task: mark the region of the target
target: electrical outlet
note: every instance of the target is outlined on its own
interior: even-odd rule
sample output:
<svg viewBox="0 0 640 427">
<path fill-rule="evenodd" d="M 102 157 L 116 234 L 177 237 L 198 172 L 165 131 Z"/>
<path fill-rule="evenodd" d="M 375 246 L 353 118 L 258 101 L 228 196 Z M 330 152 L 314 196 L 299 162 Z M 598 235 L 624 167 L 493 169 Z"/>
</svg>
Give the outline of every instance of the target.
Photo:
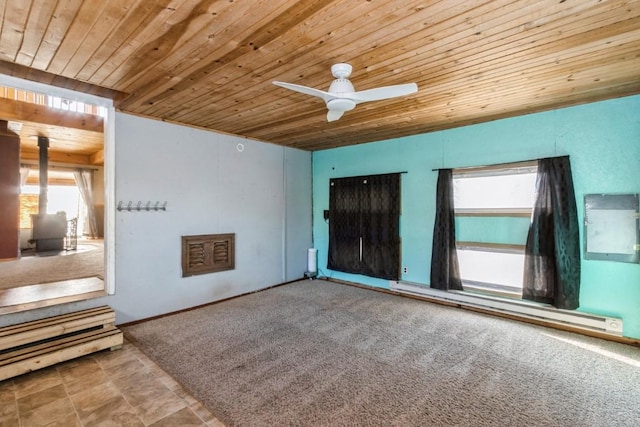
<svg viewBox="0 0 640 427">
<path fill-rule="evenodd" d="M 405 265 L 403 268 L 403 274 L 407 274 L 408 273 L 408 269 Z"/>
</svg>

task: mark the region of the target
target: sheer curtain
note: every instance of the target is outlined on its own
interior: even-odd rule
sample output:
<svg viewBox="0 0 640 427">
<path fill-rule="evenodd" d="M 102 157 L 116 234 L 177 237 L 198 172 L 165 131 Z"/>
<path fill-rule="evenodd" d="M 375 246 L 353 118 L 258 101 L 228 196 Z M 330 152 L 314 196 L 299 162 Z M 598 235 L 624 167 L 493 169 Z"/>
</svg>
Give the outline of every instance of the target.
<svg viewBox="0 0 640 427">
<path fill-rule="evenodd" d="M 93 199 L 93 170 L 85 169 L 76 169 L 74 172 L 75 181 L 86 207 L 89 236 L 94 239 L 99 236 Z"/>
<path fill-rule="evenodd" d="M 30 167 L 27 165 L 21 165 L 20 168 L 20 179 L 21 193 L 22 191 L 22 187 L 24 187 L 27 181 L 28 176 L 30 171 Z"/>
<path fill-rule="evenodd" d="M 526 241 L 523 288 L 523 299 L 550 304 L 558 308 L 567 309 L 574 309 L 579 306 L 580 266 L 579 226 L 569 157 L 539 159 L 536 186 L 536 194 L 531 223 Z"/>
<path fill-rule="evenodd" d="M 430 287 L 445 290 L 462 290 L 462 286 L 459 269 L 455 238 L 455 224 L 453 190 L 453 175 L 451 169 L 441 169 L 438 176 L 436 196 L 436 212 L 433 236 L 433 243 L 431 263 Z"/>
</svg>

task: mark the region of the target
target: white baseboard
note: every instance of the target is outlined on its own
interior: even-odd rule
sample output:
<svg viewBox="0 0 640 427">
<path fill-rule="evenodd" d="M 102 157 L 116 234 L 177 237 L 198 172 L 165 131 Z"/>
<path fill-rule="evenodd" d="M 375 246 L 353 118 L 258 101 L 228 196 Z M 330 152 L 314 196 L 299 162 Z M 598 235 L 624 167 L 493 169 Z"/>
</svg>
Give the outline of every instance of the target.
<svg viewBox="0 0 640 427">
<path fill-rule="evenodd" d="M 568 310 L 557 309 L 553 307 L 535 303 L 491 296 L 475 295 L 460 291 L 444 291 L 409 282 L 390 281 L 390 288 L 401 293 L 423 296 L 472 308 L 479 308 L 484 310 L 507 314 L 554 323 L 616 336 L 622 336 L 623 330 L 623 323 L 622 319 L 591 314 Z"/>
</svg>

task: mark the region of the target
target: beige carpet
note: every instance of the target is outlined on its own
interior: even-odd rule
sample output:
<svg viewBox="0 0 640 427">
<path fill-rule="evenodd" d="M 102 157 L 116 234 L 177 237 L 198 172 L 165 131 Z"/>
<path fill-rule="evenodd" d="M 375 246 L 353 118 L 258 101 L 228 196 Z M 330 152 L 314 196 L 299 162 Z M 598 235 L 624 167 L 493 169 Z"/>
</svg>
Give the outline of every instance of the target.
<svg viewBox="0 0 640 427">
<path fill-rule="evenodd" d="M 640 415 L 640 349 L 624 345 L 367 290 L 318 280 L 297 282 L 202 308 L 122 328 L 127 337 L 214 413 L 226 426 L 637 426 Z"/>
<path fill-rule="evenodd" d="M 84 242 L 77 251 L 68 251 L 65 255 L 51 256 L 34 256 L 24 257 L 19 260 L 0 262 L 0 290 L 34 284 L 41 284 L 81 278 L 94 277 L 104 278 L 104 252 L 102 242 L 94 244 Z"/>
</svg>

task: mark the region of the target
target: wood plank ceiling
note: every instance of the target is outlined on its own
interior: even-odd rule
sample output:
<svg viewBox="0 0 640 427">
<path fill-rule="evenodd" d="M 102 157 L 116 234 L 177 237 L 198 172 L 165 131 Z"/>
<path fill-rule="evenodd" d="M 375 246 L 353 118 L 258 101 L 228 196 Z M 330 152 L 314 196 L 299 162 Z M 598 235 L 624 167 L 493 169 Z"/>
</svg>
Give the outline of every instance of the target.
<svg viewBox="0 0 640 427">
<path fill-rule="evenodd" d="M 640 1 L 608 0 L 444 0 L 440 1 L 344 0 L 108 0 L 0 0 L 0 72 L 7 74 L 110 97 L 121 111 L 223 132 L 302 149 L 315 150 L 434 131 L 560 107 L 640 93 Z M 327 90 L 332 78 L 329 67 L 338 61 L 353 64 L 352 81 L 358 91 L 380 86 L 416 82 L 420 92 L 402 98 L 361 104 L 337 121 L 327 123 L 325 104 L 319 99 L 272 86 L 273 79 Z"/>
</svg>

